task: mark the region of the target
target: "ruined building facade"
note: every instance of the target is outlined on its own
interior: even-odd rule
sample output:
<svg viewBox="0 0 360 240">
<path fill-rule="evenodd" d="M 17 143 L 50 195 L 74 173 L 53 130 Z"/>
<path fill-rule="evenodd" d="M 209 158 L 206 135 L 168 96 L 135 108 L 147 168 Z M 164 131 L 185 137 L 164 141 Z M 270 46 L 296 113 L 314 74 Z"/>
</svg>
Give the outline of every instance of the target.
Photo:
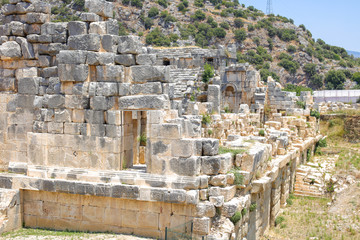
<svg viewBox="0 0 360 240">
<path fill-rule="evenodd" d="M 299 99 L 293 93 L 283 92 L 280 85 L 269 78 L 267 84 L 260 81 L 259 73 L 247 64 L 236 65 L 235 53 L 230 48 L 204 49 L 195 47 L 173 48 L 146 48 L 137 36 L 117 36 L 118 23 L 112 19 L 112 4 L 105 1 L 85 0 L 89 12 L 81 14 L 82 21 L 63 23 L 50 22 L 50 5 L 44 2 L 12 1 L 4 6 L 5 24 L 0 26 L 0 100 L 0 167 L 4 172 L 0 174 L 0 183 L 4 214 L 1 230 L 5 231 L 24 226 L 64 230 L 95 231 L 133 234 L 164 239 L 165 229 L 176 229 L 180 232 L 186 232 L 185 223 L 192 222 L 195 236 L 206 236 L 210 239 L 258 239 L 273 222 L 294 186 L 294 174 L 297 165 L 306 160 L 320 138 L 317 134 L 317 122 L 308 109 L 297 108 L 296 103 Z M 208 84 L 201 81 L 203 66 L 207 63 L 215 68 L 215 76 Z M 229 220 L 239 211 L 243 217 L 237 222 Z M 303 94 L 300 99 L 311 105 L 311 96 Z"/>
</svg>

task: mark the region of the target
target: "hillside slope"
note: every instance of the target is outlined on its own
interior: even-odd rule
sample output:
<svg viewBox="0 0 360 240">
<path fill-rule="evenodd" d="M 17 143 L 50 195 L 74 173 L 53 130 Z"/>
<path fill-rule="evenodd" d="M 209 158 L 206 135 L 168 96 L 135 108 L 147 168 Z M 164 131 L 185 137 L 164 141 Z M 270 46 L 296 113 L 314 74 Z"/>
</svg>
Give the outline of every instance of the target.
<svg viewBox="0 0 360 240">
<path fill-rule="evenodd" d="M 356 59 L 343 48 L 328 45 L 320 39 L 312 39 L 312 33 L 303 25 L 297 26 L 293 24 L 293 20 L 282 16 L 266 15 L 252 6 L 246 7 L 236 1 L 205 0 L 158 0 L 154 1 L 144 0 L 110 0 L 114 6 L 113 17 L 119 21 L 119 35 L 134 34 L 140 36 L 146 44 L 156 46 L 182 46 L 195 45 L 206 48 L 218 47 L 222 45 L 228 48 L 229 54 L 237 54 L 238 62 L 248 62 L 256 66 L 265 81 L 269 75 L 283 84 L 289 83 L 298 84 L 316 89 L 344 89 L 359 88 L 360 78 L 354 78 L 352 74 L 359 71 L 360 59 Z M 85 6 L 85 0 L 45 0 L 52 4 L 52 21 L 71 21 L 80 20 L 79 16 L 82 11 L 86 11 Z M 329 77 L 325 77 L 330 70 L 336 70 L 336 72 L 332 71 Z"/>
</svg>

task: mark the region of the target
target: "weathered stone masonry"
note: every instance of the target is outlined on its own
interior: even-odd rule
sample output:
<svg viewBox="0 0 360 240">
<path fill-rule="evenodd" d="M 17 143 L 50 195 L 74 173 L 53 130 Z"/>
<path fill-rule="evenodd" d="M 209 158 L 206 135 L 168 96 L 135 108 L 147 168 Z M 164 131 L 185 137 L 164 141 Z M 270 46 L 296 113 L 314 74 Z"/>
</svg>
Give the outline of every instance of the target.
<svg viewBox="0 0 360 240">
<path fill-rule="evenodd" d="M 0 92 L 0 166 L 4 173 L 0 174 L 1 197 L 5 221 L 1 229 L 7 231 L 22 226 L 89 231 L 107 231 L 159 238 L 164 238 L 165 227 L 174 228 L 190 221 L 194 223 L 194 234 L 198 236 L 208 235 L 208 239 L 258 239 L 273 222 L 294 186 L 296 166 L 305 161 L 308 152 L 320 138 L 316 130 L 317 122 L 308 109 L 296 108 L 297 97 L 293 94 L 282 92 L 279 84 L 269 79 L 267 85 L 260 81 L 259 73 L 247 64 L 235 65 L 235 51 L 221 47 L 209 50 L 191 47 L 162 49 L 145 47 L 136 36 L 117 36 L 118 23 L 111 19 L 113 4 L 100 0 L 86 0 L 85 4 L 89 11 L 80 16 L 83 21 L 64 23 L 50 23 L 50 5 L 44 2 L 12 1 L 4 6 L 5 24 L 0 26 Z M 213 64 L 216 75 L 207 85 L 200 80 L 204 63 Z M 219 155 L 219 147 L 240 150 L 237 154 L 225 153 Z M 237 212 L 244 212 L 241 220 L 234 224 L 229 219 Z M 311 98 L 303 94 L 302 98 L 311 106 Z M 269 106 L 271 111 L 266 113 L 263 106 Z M 234 113 L 223 113 L 225 109 Z"/>
</svg>

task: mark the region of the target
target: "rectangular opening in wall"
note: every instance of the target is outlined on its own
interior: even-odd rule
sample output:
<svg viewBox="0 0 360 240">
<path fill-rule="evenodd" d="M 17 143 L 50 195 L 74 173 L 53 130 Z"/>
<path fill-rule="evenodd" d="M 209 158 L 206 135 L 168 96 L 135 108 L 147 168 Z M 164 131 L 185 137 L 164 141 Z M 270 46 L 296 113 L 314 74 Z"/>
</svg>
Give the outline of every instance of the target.
<svg viewBox="0 0 360 240">
<path fill-rule="evenodd" d="M 122 164 L 121 169 L 139 169 L 146 170 L 146 166 L 145 157 L 147 137 L 146 131 L 147 117 L 147 111 L 124 111 L 123 134 L 123 145 L 122 147 L 123 151 Z"/>
</svg>

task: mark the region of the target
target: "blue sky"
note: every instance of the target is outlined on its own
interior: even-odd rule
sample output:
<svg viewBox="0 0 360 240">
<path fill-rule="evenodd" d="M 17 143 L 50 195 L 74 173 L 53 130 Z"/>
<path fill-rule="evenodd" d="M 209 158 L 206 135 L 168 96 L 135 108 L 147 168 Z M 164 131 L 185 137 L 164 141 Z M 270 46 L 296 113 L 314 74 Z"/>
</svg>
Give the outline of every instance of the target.
<svg viewBox="0 0 360 240">
<path fill-rule="evenodd" d="M 360 19 L 359 15 L 360 7 L 360 0 L 347 0 L 343 1 L 327 0 L 272 0 L 273 9 L 274 15 L 278 14 L 293 19 L 296 25 L 304 24 L 311 32 L 315 39 L 320 38 L 329 44 L 342 47 L 346 49 L 360 52 Z M 266 13 L 267 0 L 239 0 L 240 4 L 244 3 L 247 7 L 252 5 Z"/>
</svg>

